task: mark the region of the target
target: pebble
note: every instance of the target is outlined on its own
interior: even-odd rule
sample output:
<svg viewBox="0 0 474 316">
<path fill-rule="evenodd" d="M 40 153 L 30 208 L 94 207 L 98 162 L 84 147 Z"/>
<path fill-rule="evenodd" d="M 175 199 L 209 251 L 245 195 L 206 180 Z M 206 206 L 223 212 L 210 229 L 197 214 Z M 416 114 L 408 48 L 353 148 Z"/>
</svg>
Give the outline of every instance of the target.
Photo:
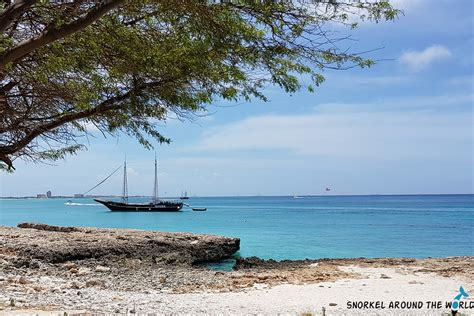
<svg viewBox="0 0 474 316">
<path fill-rule="evenodd" d="M 18 283 L 22 284 L 26 284 L 31 283 L 23 276 L 21 276 L 18 281 Z"/>
<path fill-rule="evenodd" d="M 47 284 L 51 283 L 52 279 L 50 277 L 46 276 L 42 276 L 39 278 L 39 282 L 42 283 L 49 283 Z"/>
<path fill-rule="evenodd" d="M 103 282 L 101 280 L 95 279 L 90 280 L 86 281 L 86 287 L 102 286 Z"/>
<path fill-rule="evenodd" d="M 99 265 L 97 267 L 96 265 L 95 271 L 100 272 L 106 272 L 110 271 L 110 268 L 108 267 L 103 266 Z"/>
<path fill-rule="evenodd" d="M 269 286 L 266 284 L 254 284 L 253 288 L 259 290 L 267 288 Z"/>
<path fill-rule="evenodd" d="M 73 262 L 67 262 L 63 264 L 63 268 L 64 266 L 67 270 L 68 269 L 76 268 L 78 266 Z"/>
<path fill-rule="evenodd" d="M 80 289 L 84 287 L 85 286 L 81 283 L 76 281 L 73 281 L 72 283 L 71 281 L 70 288 L 75 289 Z"/>
<path fill-rule="evenodd" d="M 409 281 L 408 284 L 425 284 L 422 282 L 418 282 L 420 281 L 412 280 L 414 281 Z"/>
<path fill-rule="evenodd" d="M 81 275 L 80 276 L 89 274 L 91 271 L 91 270 L 87 268 L 81 268 L 83 267 L 79 268 L 78 273 L 77 271 L 77 275 Z"/>
</svg>

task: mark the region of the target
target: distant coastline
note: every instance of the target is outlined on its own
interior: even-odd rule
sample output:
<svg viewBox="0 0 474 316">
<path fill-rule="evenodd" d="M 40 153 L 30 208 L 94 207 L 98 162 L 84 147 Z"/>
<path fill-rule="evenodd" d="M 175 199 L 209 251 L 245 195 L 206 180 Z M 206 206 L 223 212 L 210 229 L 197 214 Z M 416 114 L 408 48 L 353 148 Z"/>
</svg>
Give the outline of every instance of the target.
<svg viewBox="0 0 474 316">
<path fill-rule="evenodd" d="M 210 196 L 206 195 L 200 196 L 191 196 L 191 198 L 250 198 L 259 197 L 263 198 L 270 197 L 282 197 L 286 198 L 288 197 L 303 198 L 326 197 L 375 197 L 377 196 L 384 197 L 417 196 L 474 196 L 474 193 L 409 193 L 405 194 L 326 194 L 304 195 L 218 195 Z M 62 199 L 66 198 L 73 199 L 98 198 L 110 197 L 113 198 L 120 198 L 120 195 L 107 194 L 103 195 L 88 195 L 80 197 L 72 195 L 62 195 L 52 196 L 48 198 L 39 198 L 36 196 L 0 196 L 0 200 L 3 199 Z M 129 198 L 149 198 L 152 196 L 144 195 L 129 195 Z M 162 199 L 176 199 L 180 196 L 167 196 Z"/>
<path fill-rule="evenodd" d="M 120 198 L 120 196 L 116 195 L 90 195 L 79 197 L 71 195 L 58 195 L 60 196 L 44 197 L 39 198 L 36 196 L 1 196 L 0 199 L 38 199 L 42 200 L 47 199 L 62 199 L 66 198 L 71 199 L 77 199 L 94 198 L 98 198 L 109 197 L 116 198 L 114 197 Z M 130 196 L 128 197 L 135 198 L 147 198 L 150 196 L 141 196 L 137 195 L 135 196 Z"/>
</svg>

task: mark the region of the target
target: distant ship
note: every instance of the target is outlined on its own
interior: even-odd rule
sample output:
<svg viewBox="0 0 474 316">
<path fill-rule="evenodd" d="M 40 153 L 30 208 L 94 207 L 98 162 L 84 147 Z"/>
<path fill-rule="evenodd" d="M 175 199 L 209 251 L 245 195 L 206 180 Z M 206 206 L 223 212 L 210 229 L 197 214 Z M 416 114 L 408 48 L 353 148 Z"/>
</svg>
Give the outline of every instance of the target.
<svg viewBox="0 0 474 316">
<path fill-rule="evenodd" d="M 181 210 L 183 206 L 183 202 L 169 201 L 163 201 L 159 200 L 158 195 L 157 163 L 156 156 L 155 157 L 154 182 L 153 198 L 151 202 L 147 203 L 128 203 L 128 190 L 127 179 L 126 160 L 124 163 L 123 190 L 122 188 L 122 202 L 111 201 L 107 201 L 96 199 L 93 200 L 104 205 L 112 211 L 133 212 L 176 212 Z"/>
<path fill-rule="evenodd" d="M 184 194 L 183 192 L 180 198 L 182 200 L 189 199 L 189 196 L 187 195 L 187 191 L 184 191 Z"/>
</svg>

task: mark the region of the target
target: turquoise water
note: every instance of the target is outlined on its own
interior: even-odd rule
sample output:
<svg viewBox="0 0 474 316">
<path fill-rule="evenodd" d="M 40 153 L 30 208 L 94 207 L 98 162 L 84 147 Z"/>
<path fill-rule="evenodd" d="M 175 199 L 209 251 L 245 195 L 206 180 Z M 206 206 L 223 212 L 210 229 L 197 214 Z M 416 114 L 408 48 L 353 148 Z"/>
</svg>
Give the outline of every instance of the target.
<svg viewBox="0 0 474 316">
<path fill-rule="evenodd" d="M 0 225 L 15 226 L 21 222 L 39 222 L 55 225 L 78 226 L 89 226 L 219 234 L 241 238 L 241 255 L 278 259 L 312 259 L 328 257 L 436 257 L 466 255 L 474 256 L 474 195 L 417 195 L 413 196 L 324 196 L 299 198 L 287 197 L 231 197 L 191 198 L 186 202 L 196 207 L 208 207 L 207 212 L 194 212 L 187 208 L 181 213 L 114 213 L 90 199 L 71 199 L 76 205 L 65 205 L 66 199 L 38 199 L 0 200 Z"/>
</svg>

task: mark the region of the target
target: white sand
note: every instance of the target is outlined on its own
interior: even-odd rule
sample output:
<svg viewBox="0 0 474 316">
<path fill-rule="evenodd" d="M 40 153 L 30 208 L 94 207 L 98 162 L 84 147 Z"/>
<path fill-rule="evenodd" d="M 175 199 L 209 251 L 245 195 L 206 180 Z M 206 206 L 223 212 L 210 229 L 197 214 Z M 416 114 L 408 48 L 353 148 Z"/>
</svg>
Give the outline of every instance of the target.
<svg viewBox="0 0 474 316">
<path fill-rule="evenodd" d="M 322 307 L 326 308 L 326 315 L 351 315 L 355 314 L 372 315 L 411 315 L 430 314 L 439 315 L 450 312 L 444 306 L 444 302 L 452 300 L 461 285 L 472 295 L 468 300 L 474 296 L 474 280 L 468 280 L 457 278 L 448 278 L 429 273 L 413 273 L 411 268 L 401 269 L 348 266 L 341 269 L 362 274 L 364 278 L 358 279 L 344 279 L 333 282 L 303 285 L 292 285 L 288 284 L 280 285 L 270 288 L 263 284 L 243 292 L 231 293 L 168 294 L 164 293 L 131 293 L 86 289 L 83 298 L 93 296 L 95 301 L 89 310 L 99 310 L 105 306 L 124 313 L 128 310 L 135 309 L 137 313 L 152 312 L 160 314 L 180 313 L 187 314 L 263 314 L 267 315 L 312 313 L 318 315 L 322 315 Z M 361 310 L 347 309 L 347 301 L 383 301 L 387 308 L 390 301 L 423 301 L 424 310 L 401 310 L 377 309 Z M 63 312 L 13 311 L 4 310 L 3 314 L 17 314 L 63 315 Z M 426 310 L 426 301 L 443 301 L 443 309 Z M 474 315 L 474 310 L 463 310 L 463 315 Z M 390 278 L 380 278 L 383 273 Z M 334 302 L 337 306 L 328 306 Z"/>
</svg>

